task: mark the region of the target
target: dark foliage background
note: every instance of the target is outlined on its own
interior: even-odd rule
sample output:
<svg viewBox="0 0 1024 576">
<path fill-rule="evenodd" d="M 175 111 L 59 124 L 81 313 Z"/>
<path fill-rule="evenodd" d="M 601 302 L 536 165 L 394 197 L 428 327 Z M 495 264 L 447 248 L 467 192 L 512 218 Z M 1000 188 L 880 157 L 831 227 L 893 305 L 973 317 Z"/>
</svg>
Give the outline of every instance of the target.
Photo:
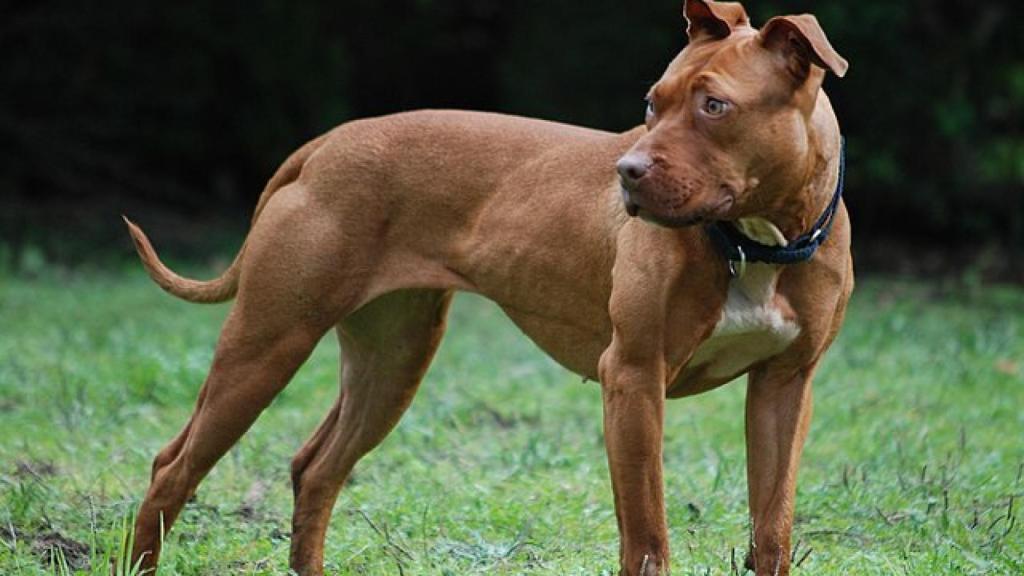
<svg viewBox="0 0 1024 576">
<path fill-rule="evenodd" d="M 641 121 L 643 92 L 685 42 L 679 1 L 630 3 L 607 0 L 388 0 L 227 2 L 108 0 L 5 1 L 0 4 L 0 233 L 9 261 L 29 247 L 72 263 L 127 248 L 118 215 L 127 211 L 151 229 L 163 247 L 197 253 L 221 236 L 238 239 L 263 183 L 287 153 L 305 140 L 347 119 L 425 107 L 475 108 L 542 117 L 612 130 L 625 130 Z M 848 137 L 850 165 L 848 202 L 854 215 L 859 256 L 875 262 L 930 260 L 946 268 L 977 265 L 978 256 L 1021 278 L 1024 228 L 1024 3 L 1014 0 L 811 2 L 810 0 L 747 1 L 756 25 L 777 14 L 813 11 L 852 67 L 847 79 L 826 84 Z"/>
</svg>

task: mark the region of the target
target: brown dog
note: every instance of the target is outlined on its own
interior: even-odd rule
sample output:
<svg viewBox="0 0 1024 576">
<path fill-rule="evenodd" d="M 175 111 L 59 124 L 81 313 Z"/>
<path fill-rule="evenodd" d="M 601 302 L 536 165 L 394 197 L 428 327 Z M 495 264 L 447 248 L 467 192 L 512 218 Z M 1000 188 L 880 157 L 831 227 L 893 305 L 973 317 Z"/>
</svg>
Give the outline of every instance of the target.
<svg viewBox="0 0 1024 576">
<path fill-rule="evenodd" d="M 569 370 L 602 382 L 606 442 L 620 533 L 623 575 L 667 573 L 669 549 L 661 476 L 664 398 L 694 395 L 749 373 L 746 421 L 752 541 L 750 563 L 758 575 L 788 574 L 797 464 L 811 415 L 811 379 L 840 325 L 853 281 L 846 208 L 832 201 L 840 179 L 841 141 L 836 119 L 821 84 L 827 69 L 841 77 L 847 69 L 812 15 L 775 18 L 755 31 L 740 4 L 688 0 L 685 6 L 690 43 L 650 91 L 646 124 L 621 135 L 494 114 L 429 111 L 350 122 L 303 146 L 275 173 L 258 202 L 249 237 L 223 277 L 206 283 L 185 279 L 164 268 L 141 230 L 128 223 L 145 267 L 160 287 L 188 301 L 217 302 L 237 297 L 221 334 L 211 369 L 190 422 L 154 461 L 151 485 L 138 513 L 132 561 L 156 567 L 162 525 L 168 529 L 204 476 L 286 384 L 325 332 L 336 326 L 344 358 L 341 396 L 292 463 L 295 501 L 290 565 L 301 575 L 322 574 L 324 537 L 333 505 L 354 464 L 388 434 L 406 409 L 443 335 L 448 304 L 455 290 L 475 291 L 498 303 L 527 335 Z M 806 263 L 783 265 L 725 259 L 708 228 L 722 222 L 763 245 L 780 246 L 812 230 L 815 244 L 827 239 Z M 826 228 L 814 223 L 825 213 Z"/>
</svg>

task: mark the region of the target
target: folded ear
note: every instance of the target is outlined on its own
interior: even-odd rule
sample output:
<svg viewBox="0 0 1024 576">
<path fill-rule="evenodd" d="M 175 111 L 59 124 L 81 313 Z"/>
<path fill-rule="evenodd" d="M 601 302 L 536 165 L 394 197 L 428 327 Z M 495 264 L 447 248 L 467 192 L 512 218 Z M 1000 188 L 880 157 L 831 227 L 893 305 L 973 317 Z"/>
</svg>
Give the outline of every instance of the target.
<svg viewBox="0 0 1024 576">
<path fill-rule="evenodd" d="M 736 2 L 718 2 L 706 0 L 686 0 L 684 7 L 684 15 L 688 23 L 687 33 L 691 42 L 706 39 L 722 39 L 728 37 L 734 28 L 749 25 L 749 19 L 742 5 Z"/>
<path fill-rule="evenodd" d="M 813 64 L 830 71 L 839 77 L 845 76 L 849 66 L 847 61 L 838 54 L 830 43 L 818 21 L 812 14 L 776 17 L 769 20 L 762 29 L 760 33 L 761 42 L 767 49 L 781 53 L 787 60 L 789 72 L 801 83 L 807 79 L 810 74 L 810 65 Z"/>
</svg>

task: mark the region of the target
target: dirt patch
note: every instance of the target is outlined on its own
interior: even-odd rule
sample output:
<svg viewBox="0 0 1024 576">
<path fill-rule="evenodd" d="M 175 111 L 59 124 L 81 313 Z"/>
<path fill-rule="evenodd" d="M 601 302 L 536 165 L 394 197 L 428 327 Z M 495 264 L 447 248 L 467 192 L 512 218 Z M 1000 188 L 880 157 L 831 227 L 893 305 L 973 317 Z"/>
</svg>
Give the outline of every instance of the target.
<svg viewBox="0 0 1024 576">
<path fill-rule="evenodd" d="M 40 460 L 19 460 L 16 464 L 16 468 L 14 472 L 15 477 L 20 478 L 32 477 L 40 479 L 54 476 L 58 474 L 58 469 L 52 461 Z"/>
<path fill-rule="evenodd" d="M 90 562 L 90 549 L 86 544 L 69 538 L 57 532 L 49 532 L 36 535 L 31 542 L 32 551 L 45 565 L 54 566 L 58 564 L 61 555 L 72 570 L 88 570 Z"/>
<path fill-rule="evenodd" d="M 251 485 L 241 505 L 235 513 L 248 522 L 258 521 L 262 519 L 261 509 L 269 487 L 264 481 L 256 480 Z"/>
<path fill-rule="evenodd" d="M 69 568 L 75 571 L 89 571 L 91 551 L 88 545 L 70 538 L 56 531 L 43 531 L 34 533 L 21 530 L 13 526 L 7 526 L 0 529 L 0 540 L 12 547 L 17 542 L 27 545 L 31 551 L 39 560 L 41 564 L 50 569 L 58 565 L 62 556 Z"/>
</svg>

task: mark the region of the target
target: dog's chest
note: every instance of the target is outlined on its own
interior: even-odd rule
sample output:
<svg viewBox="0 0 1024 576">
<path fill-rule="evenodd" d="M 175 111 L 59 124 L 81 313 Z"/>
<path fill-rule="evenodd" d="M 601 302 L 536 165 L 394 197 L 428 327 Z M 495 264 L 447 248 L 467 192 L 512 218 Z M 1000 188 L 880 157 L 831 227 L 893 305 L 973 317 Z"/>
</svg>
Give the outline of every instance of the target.
<svg viewBox="0 0 1024 576">
<path fill-rule="evenodd" d="M 757 363 L 783 352 L 801 333 L 796 316 L 785 297 L 776 292 L 779 267 L 765 264 L 750 264 L 743 275 L 732 280 L 723 310 L 711 336 L 701 344 L 688 364 L 686 372 L 703 380 L 719 380 L 735 378 Z"/>
</svg>

